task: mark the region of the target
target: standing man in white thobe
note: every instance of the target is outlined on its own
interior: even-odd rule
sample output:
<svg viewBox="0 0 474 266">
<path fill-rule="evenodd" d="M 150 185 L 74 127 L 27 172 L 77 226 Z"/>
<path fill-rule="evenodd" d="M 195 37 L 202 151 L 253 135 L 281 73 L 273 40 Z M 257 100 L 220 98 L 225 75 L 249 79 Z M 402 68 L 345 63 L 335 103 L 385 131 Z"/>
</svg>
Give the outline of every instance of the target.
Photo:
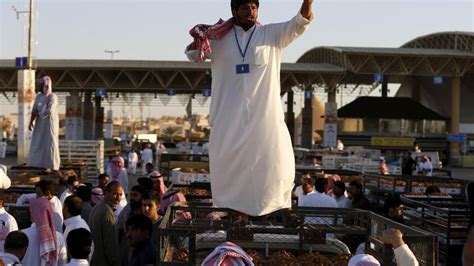
<svg viewBox="0 0 474 266">
<path fill-rule="evenodd" d="M 146 164 L 148 163 L 152 163 L 153 165 L 153 153 L 150 142 L 148 143 L 142 151 L 141 155 L 142 163 L 142 173 L 145 174 L 147 173 L 146 168 Z"/>
<path fill-rule="evenodd" d="M 137 166 L 138 160 L 138 155 L 134 149 L 132 149 L 128 154 L 128 172 L 133 175 L 137 174 L 136 173 Z"/>
<path fill-rule="evenodd" d="M 59 170 L 60 161 L 59 144 L 59 127 L 58 100 L 56 94 L 52 93 L 52 79 L 48 76 L 44 76 L 38 80 L 39 86 L 42 86 L 42 92 L 36 96 L 31 115 L 29 126 L 29 131 L 33 130 L 27 166 L 43 168 L 45 172 L 51 172 L 51 170 Z"/>
<path fill-rule="evenodd" d="M 293 185 L 295 164 L 291 139 L 284 120 L 284 114 L 281 103 L 280 72 L 283 49 L 308 29 L 312 16 L 312 0 L 304 0 L 300 9 L 296 16 L 287 22 L 267 25 L 260 25 L 257 21 L 259 0 L 231 0 L 231 7 L 233 18 L 225 23 L 232 22 L 226 33 L 217 40 L 210 40 L 211 53 L 206 52 L 204 57 L 211 59 L 212 81 L 212 99 L 210 113 L 210 123 L 212 127 L 209 146 L 211 181 L 214 202 L 217 206 L 230 208 L 254 216 L 261 216 L 285 208 L 291 207 L 291 192 Z M 191 61 L 200 61 L 202 53 L 196 41 L 187 47 L 186 54 Z"/>
</svg>

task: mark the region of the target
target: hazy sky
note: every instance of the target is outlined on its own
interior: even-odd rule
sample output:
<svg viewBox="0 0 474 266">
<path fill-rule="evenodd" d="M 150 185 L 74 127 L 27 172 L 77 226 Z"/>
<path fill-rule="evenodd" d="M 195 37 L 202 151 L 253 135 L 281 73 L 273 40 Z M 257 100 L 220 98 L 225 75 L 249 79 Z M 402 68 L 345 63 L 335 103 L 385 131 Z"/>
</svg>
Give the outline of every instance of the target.
<svg viewBox="0 0 474 266">
<path fill-rule="evenodd" d="M 156 60 L 186 60 L 183 52 L 184 48 L 191 40 L 187 31 L 197 23 L 214 23 L 220 18 L 227 19 L 230 15 L 229 0 L 58 0 L 34 0 L 36 4 L 35 54 L 36 58 L 68 59 L 107 59 L 111 57 L 103 51 L 120 49 L 115 59 Z M 474 0 L 419 0 L 415 1 L 397 0 L 378 0 L 368 1 L 346 0 L 315 0 L 314 10 L 315 18 L 309 30 L 285 51 L 284 62 L 294 62 L 305 52 L 315 47 L 324 45 L 333 46 L 398 47 L 416 37 L 440 31 L 474 31 Z M 26 54 L 26 27 L 27 17 L 22 14 L 18 20 L 11 6 L 14 5 L 19 11 L 28 9 L 28 0 L 0 0 L 0 59 L 9 59 Z M 259 20 L 264 24 L 289 20 L 297 13 L 301 4 L 302 0 L 261 0 Z"/>
<path fill-rule="evenodd" d="M 39 58 L 72 59 L 105 59 L 110 57 L 103 51 L 119 49 L 120 53 L 116 55 L 116 59 L 171 60 L 186 60 L 183 52 L 184 46 L 191 41 L 187 31 L 196 23 L 214 23 L 220 18 L 227 19 L 230 15 L 229 0 L 60 0 L 34 0 L 37 4 L 35 55 Z M 320 45 L 349 46 L 398 47 L 415 37 L 439 31 L 473 31 L 473 0 L 420 0 L 414 1 L 392 0 L 363 1 L 351 0 L 314 0 L 315 20 L 309 31 L 286 50 L 284 61 L 293 62 L 306 51 Z M 0 0 L 0 58 L 11 58 L 26 53 L 26 36 L 25 24 L 27 17 L 22 17 L 18 20 L 11 6 L 15 5 L 18 10 L 26 10 L 28 0 Z M 264 24 L 288 20 L 297 13 L 301 4 L 302 0 L 261 0 L 259 20 Z"/>
</svg>

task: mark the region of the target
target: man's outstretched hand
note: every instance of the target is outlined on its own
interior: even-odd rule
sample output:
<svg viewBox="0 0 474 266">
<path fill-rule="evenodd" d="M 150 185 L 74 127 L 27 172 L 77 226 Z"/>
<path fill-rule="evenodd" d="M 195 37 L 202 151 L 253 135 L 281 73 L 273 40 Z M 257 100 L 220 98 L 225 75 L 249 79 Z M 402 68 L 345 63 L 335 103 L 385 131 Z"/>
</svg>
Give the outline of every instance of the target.
<svg viewBox="0 0 474 266">
<path fill-rule="evenodd" d="M 305 18 L 309 20 L 311 20 L 313 16 L 312 10 L 312 6 L 313 0 L 303 0 L 303 3 L 301 9 L 301 15 Z"/>
</svg>

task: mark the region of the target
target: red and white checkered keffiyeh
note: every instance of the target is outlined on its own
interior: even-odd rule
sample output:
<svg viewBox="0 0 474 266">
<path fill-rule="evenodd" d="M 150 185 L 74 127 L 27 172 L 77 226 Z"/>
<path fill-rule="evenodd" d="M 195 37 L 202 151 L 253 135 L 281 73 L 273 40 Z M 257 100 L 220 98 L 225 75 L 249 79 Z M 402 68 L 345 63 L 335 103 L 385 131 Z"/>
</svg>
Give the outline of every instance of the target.
<svg viewBox="0 0 474 266">
<path fill-rule="evenodd" d="M 235 20 L 231 18 L 225 21 L 221 19 L 215 24 L 213 25 L 199 24 L 193 27 L 188 33 L 194 38 L 194 42 L 196 46 L 196 50 L 198 50 L 200 54 L 200 60 L 205 62 L 205 53 L 211 54 L 212 51 L 209 40 L 218 40 L 225 36 L 232 28 Z M 258 26 L 262 25 L 258 22 L 255 23 Z"/>
<path fill-rule="evenodd" d="M 194 42 L 196 46 L 196 50 L 200 51 L 200 60 L 205 62 L 205 53 L 210 54 L 212 51 L 209 40 L 217 40 L 221 38 L 227 34 L 232 28 L 233 22 L 233 18 L 232 18 L 225 21 L 221 19 L 214 25 L 199 24 L 193 27 L 188 33 L 194 38 Z"/>
<path fill-rule="evenodd" d="M 243 249 L 236 245 L 230 242 L 225 242 L 214 249 L 214 251 L 209 254 L 202 263 L 201 266 L 254 266 L 253 260 Z"/>
<path fill-rule="evenodd" d="M 30 204 L 29 208 L 32 219 L 36 226 L 37 231 L 39 240 L 39 253 L 41 261 L 41 265 L 51 266 L 57 264 L 58 248 L 56 240 L 56 232 L 54 218 L 54 211 L 52 206 L 50 202 L 44 197 L 39 198 L 30 200 Z"/>
</svg>

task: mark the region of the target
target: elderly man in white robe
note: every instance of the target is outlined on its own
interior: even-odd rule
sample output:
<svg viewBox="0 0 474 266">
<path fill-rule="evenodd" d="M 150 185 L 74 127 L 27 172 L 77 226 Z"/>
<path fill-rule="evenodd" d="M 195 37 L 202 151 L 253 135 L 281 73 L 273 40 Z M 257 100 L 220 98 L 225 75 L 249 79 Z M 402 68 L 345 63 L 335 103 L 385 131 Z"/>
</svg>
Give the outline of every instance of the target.
<svg viewBox="0 0 474 266">
<path fill-rule="evenodd" d="M 60 161 L 59 146 L 59 126 L 58 103 L 57 96 L 52 91 L 52 79 L 48 76 L 44 76 L 38 80 L 39 86 L 42 86 L 42 92 L 36 96 L 31 115 L 29 126 L 29 130 L 33 130 L 28 161 L 27 162 L 27 166 L 44 168 L 46 172 L 50 172 L 52 170 L 59 170 Z"/>
<path fill-rule="evenodd" d="M 312 18 L 312 0 L 304 0 L 297 15 L 287 22 L 265 25 L 260 25 L 257 21 L 259 0 L 231 0 L 231 7 L 233 18 L 219 25 L 203 27 L 199 25 L 192 29 L 191 34 L 196 40 L 185 49 L 189 59 L 196 62 L 203 59 L 211 59 L 212 81 L 212 99 L 210 111 L 210 123 L 212 127 L 209 146 L 211 181 L 214 202 L 217 206 L 230 208 L 254 216 L 260 216 L 282 209 L 291 207 L 291 192 L 293 185 L 295 165 L 291 139 L 284 120 L 284 114 L 281 103 L 280 71 L 283 49 L 307 30 Z M 193 30 L 200 27 L 211 41 L 204 40 L 205 48 L 210 48 L 203 52 L 199 34 L 193 35 Z"/>
</svg>

